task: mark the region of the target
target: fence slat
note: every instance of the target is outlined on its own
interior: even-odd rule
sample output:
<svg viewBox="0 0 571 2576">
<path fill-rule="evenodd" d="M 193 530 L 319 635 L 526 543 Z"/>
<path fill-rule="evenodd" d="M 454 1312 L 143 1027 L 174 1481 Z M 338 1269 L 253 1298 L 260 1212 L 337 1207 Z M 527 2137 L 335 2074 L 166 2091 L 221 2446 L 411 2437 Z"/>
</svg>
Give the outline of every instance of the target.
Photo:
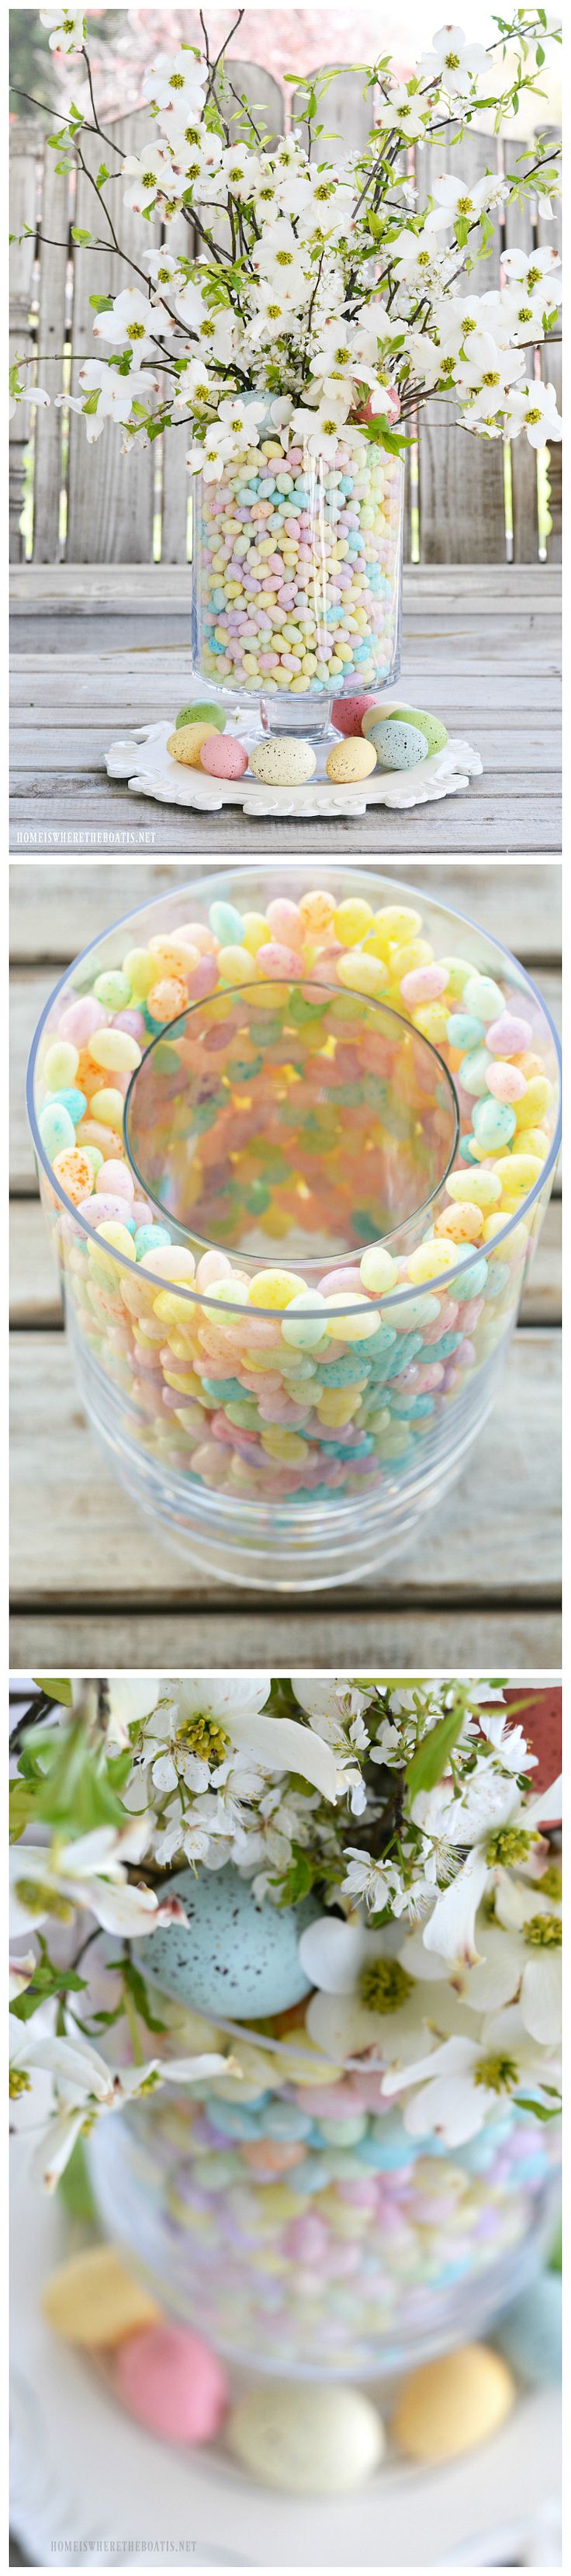
<svg viewBox="0 0 571 2576">
<path fill-rule="evenodd" d="M 528 562 L 537 560 L 539 543 L 537 480 L 537 455 L 524 432 L 511 442 L 512 510 L 513 524 L 513 561 Z M 530 258 L 535 244 L 535 212 L 533 200 L 527 195 L 521 203 L 516 199 L 506 205 L 502 244 L 504 250 L 521 249 Z M 505 174 L 508 179 L 516 172 L 521 144 L 505 148 L 504 161 Z M 525 357 L 526 373 L 533 374 L 534 352 L 530 348 Z"/>
<path fill-rule="evenodd" d="M 231 127 L 232 141 L 249 139 L 250 130 L 248 119 L 240 109 L 240 94 L 244 95 L 247 107 L 259 128 L 264 145 L 270 148 L 283 136 L 285 119 L 285 106 L 283 90 L 272 74 L 257 64 L 229 56 L 226 60 L 223 76 L 217 83 L 218 94 L 225 119 Z"/>
<path fill-rule="evenodd" d="M 34 466 L 34 561 L 48 563 L 58 559 L 60 498 L 62 475 L 62 410 L 54 406 L 54 396 L 61 392 L 63 378 L 62 353 L 66 332 L 66 294 L 68 269 L 69 178 L 57 174 L 54 152 L 45 145 L 42 179 L 41 230 L 38 323 L 39 380 L 51 396 L 50 409 L 38 409 L 36 416 Z"/>
<path fill-rule="evenodd" d="M 502 443 L 458 428 L 456 403 L 437 400 L 421 407 L 419 422 L 420 561 L 431 563 L 451 560 L 462 563 L 505 559 L 505 523 Z M 416 146 L 416 172 L 420 203 L 425 203 L 431 187 L 431 171 L 458 170 L 458 154 L 450 133 L 438 146 Z M 496 141 L 472 131 L 463 138 L 461 166 L 468 188 L 473 188 L 495 161 Z M 499 283 L 499 246 L 497 230 L 489 257 L 476 273 L 474 284 L 476 293 Z M 460 280 L 460 291 L 469 291 L 470 281 Z"/>
<path fill-rule="evenodd" d="M 28 358 L 35 348 L 35 332 L 30 326 L 30 310 L 33 294 L 37 200 L 37 165 L 42 146 L 41 128 L 31 120 L 21 119 L 11 127 L 11 227 L 14 237 L 11 254 L 10 329 L 10 363 Z M 17 407 L 10 423 L 9 437 L 10 493 L 10 559 L 20 561 L 25 551 L 20 525 L 25 475 L 25 452 L 30 440 L 30 411 L 27 405 Z M 22 380 L 28 388 L 33 381 L 33 369 L 25 367 Z M 31 236 L 20 242 L 18 237 L 26 224 L 32 227 Z"/>
<path fill-rule="evenodd" d="M 371 88 L 363 99 L 363 75 L 357 68 L 339 66 L 340 78 L 332 82 L 320 107 L 320 121 L 325 131 L 313 148 L 312 160 L 323 158 L 326 150 L 332 161 L 341 161 L 347 154 L 361 149 L 367 142 L 374 119 L 375 90 Z M 301 141 L 306 142 L 303 126 L 303 93 L 292 90 L 292 123 Z M 309 77 L 318 78 L 321 66 Z"/>
<path fill-rule="evenodd" d="M 549 506 L 552 528 L 547 547 L 547 554 L 549 562 L 560 561 L 562 552 L 562 450 L 560 442 L 553 442 L 549 452 Z M 537 247 L 550 247 L 561 253 L 562 227 L 562 211 L 560 198 L 554 198 L 552 220 L 548 222 L 542 214 L 540 199 L 537 226 Z M 555 386 L 558 410 L 561 410 L 562 382 L 562 346 L 544 347 L 541 355 L 541 369 L 543 382 L 551 381 Z M 560 142 L 559 128 L 544 128 L 542 140 L 548 150 L 556 150 Z"/>
<path fill-rule="evenodd" d="M 87 448 L 85 420 L 71 413 L 70 420 L 67 559 L 71 561 L 128 562 L 151 558 L 155 464 L 153 445 L 145 450 L 135 445 L 127 460 L 122 454 L 120 436 L 105 429 L 99 441 Z M 89 249 L 76 251 L 74 266 L 73 330 L 74 359 L 98 354 L 98 344 L 93 335 L 93 312 L 88 301 L 91 293 L 116 293 L 139 282 L 124 259 L 111 250 L 108 257 Z M 141 266 L 141 220 L 123 205 L 121 184 L 110 194 L 116 231 L 123 247 Z M 148 112 L 142 111 L 115 122 L 113 130 L 118 146 L 126 153 L 138 153 L 149 134 Z M 86 177 L 78 175 L 76 222 L 105 238 L 104 216 L 98 217 L 96 196 Z M 98 138 L 85 135 L 81 141 L 85 159 L 95 175 L 102 156 Z M 152 218 L 145 228 L 149 251 L 159 239 L 159 226 Z M 72 369 L 72 391 L 78 391 L 77 363 Z"/>
</svg>

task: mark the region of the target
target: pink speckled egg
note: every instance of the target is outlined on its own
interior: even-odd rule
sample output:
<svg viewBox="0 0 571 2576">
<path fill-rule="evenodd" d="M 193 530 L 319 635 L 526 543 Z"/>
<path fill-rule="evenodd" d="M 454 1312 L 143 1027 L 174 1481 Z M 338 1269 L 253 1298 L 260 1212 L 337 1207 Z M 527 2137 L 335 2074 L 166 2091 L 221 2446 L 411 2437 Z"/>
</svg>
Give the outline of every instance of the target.
<svg viewBox="0 0 571 2576">
<path fill-rule="evenodd" d="M 331 712 L 333 725 L 345 737 L 359 736 L 361 732 L 362 718 L 370 708 L 376 706 L 377 702 L 372 695 L 361 695 L 361 696 L 342 698 L 334 701 Z"/>
<path fill-rule="evenodd" d="M 164 2439 L 183 2444 L 195 2444 L 214 2438 L 228 2403 L 228 2378 L 220 2361 L 199 2336 L 177 2324 L 164 2321 L 130 2334 L 118 2349 L 113 2364 L 113 2388 L 131 2413 L 151 2432 Z"/>
<path fill-rule="evenodd" d="M 244 775 L 248 765 L 248 756 L 242 744 L 228 735 L 216 734 L 203 744 L 200 754 L 200 765 L 207 774 L 224 780 L 239 779 Z"/>
</svg>

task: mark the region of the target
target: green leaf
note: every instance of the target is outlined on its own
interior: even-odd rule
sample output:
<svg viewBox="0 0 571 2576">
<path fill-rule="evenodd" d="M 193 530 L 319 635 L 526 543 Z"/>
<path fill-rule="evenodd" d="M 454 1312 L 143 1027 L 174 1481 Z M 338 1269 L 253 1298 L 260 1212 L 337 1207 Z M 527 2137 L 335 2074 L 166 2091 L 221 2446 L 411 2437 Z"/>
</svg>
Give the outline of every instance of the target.
<svg viewBox="0 0 571 2576">
<path fill-rule="evenodd" d="M 78 2138 L 65 2168 L 59 2179 L 58 2188 L 65 2206 L 71 2216 L 84 2222 L 97 2223 L 97 2211 L 90 2184 L 84 2147 L 82 2139 Z"/>
<path fill-rule="evenodd" d="M 154 2015 L 151 2008 L 146 1983 L 131 1957 L 126 1957 L 120 1962 L 110 1964 L 120 1965 L 124 1980 L 129 1990 L 139 2016 L 150 2030 L 157 2033 L 163 2033 L 168 2025 Z"/>
<path fill-rule="evenodd" d="M 96 312 L 108 311 L 112 309 L 113 299 L 111 296 L 92 294 L 89 298 L 90 307 Z"/>
<path fill-rule="evenodd" d="M 93 237 L 90 231 L 78 226 L 72 225 L 71 230 L 71 237 L 74 243 L 79 246 L 84 246 L 90 243 Z"/>
<path fill-rule="evenodd" d="M 40 1676 L 34 1675 L 33 1679 L 36 1687 L 42 1690 L 47 1698 L 68 1706 L 72 1705 L 73 1687 L 68 1677 Z"/>
<path fill-rule="evenodd" d="M 20 1776 L 9 1783 L 9 1833 L 10 1843 L 19 1839 L 33 1816 L 35 1805 L 35 1799 L 32 1788 Z"/>
<path fill-rule="evenodd" d="M 516 2107 L 523 2109 L 539 2120 L 544 2122 L 561 2116 L 561 2104 L 560 2100 L 551 2108 L 531 2098 L 513 2096 Z"/>
<path fill-rule="evenodd" d="M 96 186 L 101 187 L 109 177 L 110 173 L 104 162 L 100 166 L 96 176 Z"/>
<path fill-rule="evenodd" d="M 465 1713 L 464 1708 L 455 1705 L 421 1741 L 405 1771 L 405 1785 L 408 1798 L 411 1802 L 419 1792 L 431 1790 L 440 1779 L 445 1768 L 448 1758 L 461 1731 Z"/>
</svg>

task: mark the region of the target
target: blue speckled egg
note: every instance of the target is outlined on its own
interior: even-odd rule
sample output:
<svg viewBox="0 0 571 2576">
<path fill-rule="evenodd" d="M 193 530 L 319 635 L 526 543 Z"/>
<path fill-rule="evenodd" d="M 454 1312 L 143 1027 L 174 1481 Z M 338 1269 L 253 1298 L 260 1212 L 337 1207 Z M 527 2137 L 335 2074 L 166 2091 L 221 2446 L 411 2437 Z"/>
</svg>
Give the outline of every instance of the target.
<svg viewBox="0 0 571 2576">
<path fill-rule="evenodd" d="M 221 1871 L 195 1873 L 187 1867 L 169 1881 L 170 1891 L 182 1900 L 188 1922 L 160 1928 L 141 1943 L 143 1971 L 170 1996 L 206 2015 L 259 2019 L 288 2009 L 312 1991 L 299 1961 L 298 1943 L 301 1933 L 322 1911 L 311 1896 L 296 1907 L 281 1909 L 270 1903 L 257 1906 L 249 1884 L 233 1866 L 227 1864 Z"/>
<path fill-rule="evenodd" d="M 559 2384 L 561 2373 L 562 2319 L 562 2295 L 561 2278 L 547 2270 L 514 2304 L 494 2329 L 494 2341 L 510 2364 L 524 2380 L 535 2386 Z"/>
<path fill-rule="evenodd" d="M 379 769 L 387 771 L 404 771 L 412 769 L 428 756 L 428 747 L 425 737 L 416 726 L 400 720 L 386 718 L 374 727 L 368 726 L 368 738 L 375 748 Z"/>
</svg>

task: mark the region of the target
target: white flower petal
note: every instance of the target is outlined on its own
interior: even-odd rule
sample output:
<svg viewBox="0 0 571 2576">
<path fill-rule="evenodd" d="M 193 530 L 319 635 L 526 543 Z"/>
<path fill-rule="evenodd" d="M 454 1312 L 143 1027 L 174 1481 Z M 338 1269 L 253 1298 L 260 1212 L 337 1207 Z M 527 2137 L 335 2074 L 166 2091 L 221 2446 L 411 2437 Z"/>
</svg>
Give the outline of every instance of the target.
<svg viewBox="0 0 571 2576">
<path fill-rule="evenodd" d="M 367 1933 L 364 1926 L 349 1924 L 336 1917 L 324 1915 L 302 1933 L 298 1945 L 301 1964 L 311 1982 L 327 1993 L 338 1995 L 353 1995 L 359 1970 L 366 1958 L 378 1955 L 373 1936 Z"/>
<path fill-rule="evenodd" d="M 525 2026 L 533 2038 L 545 2047 L 557 2046 L 561 2031 L 561 1994 L 562 1978 L 561 1953 L 558 1949 L 538 1948 L 528 1957 L 523 1974 L 521 1992 L 521 2011 Z"/>
<path fill-rule="evenodd" d="M 453 1962 L 476 1963 L 479 1955 L 475 1945 L 475 1918 L 484 1890 L 488 1873 L 485 1854 L 474 1847 L 449 1887 L 440 1894 L 423 1935 L 424 1947 Z"/>
</svg>

